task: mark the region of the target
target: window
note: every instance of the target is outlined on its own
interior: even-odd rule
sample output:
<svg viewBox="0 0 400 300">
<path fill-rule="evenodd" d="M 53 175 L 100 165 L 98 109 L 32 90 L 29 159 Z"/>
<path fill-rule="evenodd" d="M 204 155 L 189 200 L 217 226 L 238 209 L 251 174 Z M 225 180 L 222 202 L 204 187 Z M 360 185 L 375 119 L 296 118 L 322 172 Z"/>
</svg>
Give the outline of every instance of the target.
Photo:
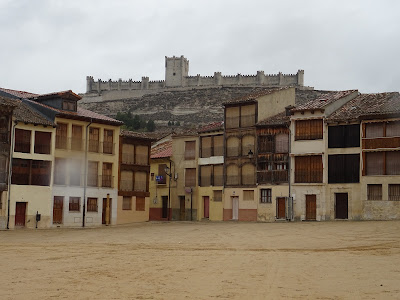
<svg viewBox="0 0 400 300">
<path fill-rule="evenodd" d="M 31 175 L 31 185 L 48 186 L 50 185 L 51 165 L 51 161 L 32 160 Z"/>
<path fill-rule="evenodd" d="M 12 184 L 23 185 L 29 185 L 30 173 L 30 166 L 31 162 L 30 160 L 14 158 L 13 160 L 12 167 Z"/>
<path fill-rule="evenodd" d="M 13 162 L 12 184 L 25 185 L 31 185 L 48 186 L 50 185 L 51 163 L 50 161 L 34 160 L 29 160 L 13 158 Z"/>
<path fill-rule="evenodd" d="M 54 173 L 54 184 L 59 185 L 65 185 L 66 183 L 66 159 L 64 158 L 55 158 Z"/>
<path fill-rule="evenodd" d="M 203 158 L 207 158 L 212 156 L 212 137 L 210 136 L 206 137 L 201 137 L 201 157 Z"/>
<path fill-rule="evenodd" d="M 237 165 L 231 164 L 226 167 L 226 185 L 239 185 L 239 169 Z"/>
<path fill-rule="evenodd" d="M 223 165 L 214 165 L 213 168 L 213 180 L 212 185 L 215 186 L 223 186 Z"/>
<path fill-rule="evenodd" d="M 98 199 L 97 198 L 93 198 L 89 197 L 87 199 L 87 211 L 90 212 L 96 212 L 98 211 L 97 204 Z"/>
<path fill-rule="evenodd" d="M 285 133 L 280 133 L 275 136 L 275 153 L 288 153 L 289 151 L 289 135 Z"/>
<path fill-rule="evenodd" d="M 390 122 L 386 124 L 386 136 L 389 137 L 395 137 L 395 136 L 399 137 L 400 135 L 400 121 L 396 121 L 394 122 Z"/>
<path fill-rule="evenodd" d="M 383 137 L 384 135 L 383 123 L 367 123 L 365 128 L 366 138 L 372 138 L 379 137 Z"/>
<path fill-rule="evenodd" d="M 40 154 L 50 154 L 51 144 L 51 133 L 49 132 L 44 132 L 36 131 L 35 134 L 35 141 L 34 152 Z"/>
<path fill-rule="evenodd" d="M 148 157 L 148 146 L 141 145 L 137 145 L 135 148 L 135 163 L 139 165 L 147 165 L 149 164 Z"/>
<path fill-rule="evenodd" d="M 213 156 L 223 156 L 224 154 L 223 144 L 224 138 L 223 140 L 223 135 L 216 135 L 218 136 L 213 136 Z"/>
<path fill-rule="evenodd" d="M 73 186 L 80 186 L 82 185 L 81 178 L 81 169 L 82 165 L 81 160 L 75 159 L 71 159 L 69 165 L 69 175 L 70 185 Z"/>
<path fill-rule="evenodd" d="M 255 137 L 251 135 L 247 135 L 242 137 L 242 156 L 248 156 L 248 153 L 251 151 L 254 155 L 255 151 Z"/>
<path fill-rule="evenodd" d="M 131 171 L 121 171 L 120 186 L 120 190 L 123 191 L 133 191 L 133 172 Z"/>
<path fill-rule="evenodd" d="M 69 211 L 78 211 L 79 213 L 80 209 L 80 197 L 69 197 Z"/>
<path fill-rule="evenodd" d="M 196 169 L 194 168 L 186 168 L 185 171 L 185 187 L 192 187 L 196 186 Z"/>
<path fill-rule="evenodd" d="M 295 157 L 295 183 L 322 183 L 323 177 L 323 172 L 322 155 L 316 155 L 314 156 L 301 156 Z"/>
<path fill-rule="evenodd" d="M 166 184 L 166 178 L 167 176 L 165 172 L 165 168 L 168 166 L 165 164 L 159 164 L 158 167 L 158 181 L 157 179 L 158 184 Z"/>
<path fill-rule="evenodd" d="M 366 169 L 366 175 L 400 175 L 400 151 L 383 151 L 381 152 L 369 152 L 365 153 Z"/>
<path fill-rule="evenodd" d="M 203 187 L 212 185 L 212 166 L 210 165 L 206 165 L 208 166 L 200 166 L 200 176 L 199 185 Z"/>
<path fill-rule="evenodd" d="M 123 199 L 122 208 L 124 210 L 132 210 L 132 197 L 126 197 L 124 195 Z"/>
<path fill-rule="evenodd" d="M 15 129 L 15 141 L 14 150 L 15 152 L 30 153 L 31 135 L 31 131 L 29 130 Z"/>
<path fill-rule="evenodd" d="M 360 147 L 360 128 L 359 124 L 355 124 L 351 125 L 329 126 L 328 129 L 328 148 L 339 148 L 356 147 Z"/>
<path fill-rule="evenodd" d="M 236 106 L 237 107 L 226 107 L 225 112 L 226 116 L 225 121 L 225 125 L 227 129 L 232 128 L 238 128 L 239 126 L 240 107 Z"/>
<path fill-rule="evenodd" d="M 102 187 L 112 187 L 112 178 L 113 180 L 112 171 L 112 163 L 103 163 L 102 174 Z"/>
<path fill-rule="evenodd" d="M 382 200 L 382 185 L 380 184 L 368 184 L 367 187 L 367 199 L 370 200 Z"/>
<path fill-rule="evenodd" d="M 195 141 L 186 141 L 185 144 L 185 152 L 184 156 L 185 160 L 194 160 L 195 158 L 195 145 L 196 145 Z"/>
<path fill-rule="evenodd" d="M 77 110 L 76 107 L 76 103 L 77 102 L 73 101 L 64 100 L 63 103 L 63 110 L 75 111 Z"/>
<path fill-rule="evenodd" d="M 260 192 L 260 203 L 272 203 L 272 193 L 271 189 L 261 189 Z"/>
<path fill-rule="evenodd" d="M 90 161 L 88 163 L 87 186 L 92 186 L 97 187 L 98 185 L 98 162 Z"/>
<path fill-rule="evenodd" d="M 71 145 L 71 149 L 77 151 L 82 151 L 83 149 L 83 143 L 82 130 L 82 126 L 74 125 L 72 125 L 72 134 Z"/>
<path fill-rule="evenodd" d="M 259 136 L 258 141 L 258 149 L 259 153 L 272 153 L 274 149 L 274 139 L 273 135 L 267 135 L 265 136 Z"/>
<path fill-rule="evenodd" d="M 145 211 L 145 197 L 136 197 L 136 211 Z"/>
<path fill-rule="evenodd" d="M 222 202 L 222 191 L 216 190 L 213 191 L 213 196 L 214 202 Z"/>
<path fill-rule="evenodd" d="M 400 201 L 400 184 L 389 184 L 388 187 L 389 197 L 389 201 Z"/>
<path fill-rule="evenodd" d="M 92 152 L 99 152 L 99 128 L 95 128 L 91 127 L 89 129 L 89 151 Z"/>
<path fill-rule="evenodd" d="M 229 157 L 234 157 L 239 156 L 240 149 L 239 144 L 240 146 L 240 142 L 239 138 L 232 136 L 227 138 L 226 147 L 226 155 Z"/>
<path fill-rule="evenodd" d="M 255 108 L 255 104 L 250 104 L 252 105 L 245 105 L 241 106 L 240 111 L 241 115 L 240 120 L 240 127 L 247 127 L 252 126 L 255 124 L 256 120 Z"/>
<path fill-rule="evenodd" d="M 113 143 L 113 130 L 109 130 L 105 129 L 104 132 L 103 150 L 103 153 L 108 154 L 113 154 L 114 150 Z"/>
<path fill-rule="evenodd" d="M 134 185 L 134 190 L 137 191 L 147 191 L 147 173 L 145 172 L 136 171 L 134 175 L 135 180 Z"/>
<path fill-rule="evenodd" d="M 56 148 L 59 149 L 67 149 L 67 124 L 59 123 L 57 124 L 56 133 Z"/>
<path fill-rule="evenodd" d="M 245 185 L 253 185 L 255 184 L 255 180 L 256 170 L 254 165 L 250 164 L 246 164 L 242 166 L 242 184 Z"/>
<path fill-rule="evenodd" d="M 295 136 L 295 140 L 305 140 L 322 139 L 323 137 L 323 120 L 319 119 L 314 119 L 312 120 L 297 120 L 295 123 L 296 129 Z"/>
<path fill-rule="evenodd" d="M 254 201 L 254 190 L 244 190 L 243 193 L 243 200 L 246 201 Z"/>
<path fill-rule="evenodd" d="M 339 154 L 341 155 L 328 155 L 328 183 L 355 183 L 359 182 L 359 168 L 360 162 L 359 154 L 343 154 L 345 155 Z"/>
</svg>

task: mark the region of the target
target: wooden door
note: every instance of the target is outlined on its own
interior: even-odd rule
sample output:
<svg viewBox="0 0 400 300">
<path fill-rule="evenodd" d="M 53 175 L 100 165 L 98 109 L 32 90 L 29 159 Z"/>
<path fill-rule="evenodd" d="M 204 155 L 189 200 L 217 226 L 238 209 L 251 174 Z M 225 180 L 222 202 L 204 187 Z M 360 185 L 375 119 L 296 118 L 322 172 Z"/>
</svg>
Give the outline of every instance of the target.
<svg viewBox="0 0 400 300">
<path fill-rule="evenodd" d="M 348 193 L 336 193 L 335 196 L 336 196 L 335 206 L 335 218 L 338 219 L 347 219 L 348 217 Z"/>
<path fill-rule="evenodd" d="M 316 195 L 306 195 L 306 220 L 316 220 Z"/>
<path fill-rule="evenodd" d="M 107 207 L 107 198 L 103 198 L 102 216 L 102 224 L 106 224 L 107 223 L 106 220 L 107 212 L 108 210 L 109 222 L 108 224 L 111 224 L 111 213 L 112 201 L 111 197 L 109 200 L 109 204 Z"/>
<path fill-rule="evenodd" d="M 162 218 L 167 218 L 168 216 L 168 196 L 162 196 Z"/>
<path fill-rule="evenodd" d="M 238 197 L 232 197 L 232 220 L 238 220 L 239 201 Z"/>
<path fill-rule="evenodd" d="M 16 207 L 15 222 L 15 226 L 20 226 L 24 227 L 25 225 L 26 206 L 26 202 L 16 202 Z"/>
<path fill-rule="evenodd" d="M 186 219 L 185 212 L 185 196 L 179 196 L 180 202 L 180 220 L 184 221 Z"/>
<path fill-rule="evenodd" d="M 62 224 L 63 218 L 63 203 L 64 197 L 60 196 L 54 196 L 53 209 L 53 224 Z"/>
<path fill-rule="evenodd" d="M 277 199 L 277 218 L 280 219 L 284 219 L 286 218 L 286 214 L 285 199 L 284 197 L 280 197 L 278 198 Z"/>
<path fill-rule="evenodd" d="M 203 197 L 204 205 L 204 218 L 209 218 L 209 196 L 205 196 Z"/>
</svg>

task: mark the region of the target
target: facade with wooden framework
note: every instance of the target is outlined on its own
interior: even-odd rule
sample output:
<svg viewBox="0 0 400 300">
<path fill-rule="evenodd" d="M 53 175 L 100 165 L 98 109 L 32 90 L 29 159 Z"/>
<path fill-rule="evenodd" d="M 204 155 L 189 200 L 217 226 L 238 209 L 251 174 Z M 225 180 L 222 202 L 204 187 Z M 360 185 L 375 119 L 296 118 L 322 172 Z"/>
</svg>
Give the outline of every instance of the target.
<svg viewBox="0 0 400 300">
<path fill-rule="evenodd" d="M 152 139 L 143 134 L 123 130 L 120 135 L 119 158 L 119 171 L 118 176 L 119 180 L 118 189 L 117 218 L 117 224 L 123 224 L 135 222 L 149 221 L 150 195 L 149 189 L 150 167 L 150 155 Z"/>
</svg>

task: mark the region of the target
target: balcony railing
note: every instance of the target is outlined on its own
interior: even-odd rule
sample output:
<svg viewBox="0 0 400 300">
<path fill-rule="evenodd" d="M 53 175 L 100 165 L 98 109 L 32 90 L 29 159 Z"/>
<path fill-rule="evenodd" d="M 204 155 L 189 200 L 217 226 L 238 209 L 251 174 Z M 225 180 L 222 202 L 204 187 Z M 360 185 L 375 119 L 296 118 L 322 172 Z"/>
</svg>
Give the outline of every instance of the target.
<svg viewBox="0 0 400 300">
<path fill-rule="evenodd" d="M 35 153 L 42 154 L 50 154 L 50 144 L 41 144 L 35 143 L 34 150 Z"/>
<path fill-rule="evenodd" d="M 82 151 L 84 150 L 83 146 L 84 144 L 84 140 L 80 138 L 79 138 L 74 137 L 70 138 L 70 149 L 74 151 Z"/>
<path fill-rule="evenodd" d="M 91 152 L 93 152 L 98 153 L 99 151 L 100 142 L 97 140 L 89 140 L 89 147 L 88 151 Z"/>
<path fill-rule="evenodd" d="M 104 187 L 107 187 L 112 188 L 113 186 L 113 176 L 109 175 L 101 175 L 100 178 L 101 176 L 101 181 L 102 185 L 100 186 Z"/>
<path fill-rule="evenodd" d="M 15 152 L 30 153 L 30 142 L 16 142 L 15 145 L 14 150 Z"/>
<path fill-rule="evenodd" d="M 63 138 L 57 137 L 56 140 L 56 146 L 55 144 L 56 149 L 60 149 L 78 151 L 84 151 L 84 141 L 83 139 L 74 137 L 70 138 Z"/>
<path fill-rule="evenodd" d="M 288 182 L 288 170 L 268 170 L 264 171 L 258 171 L 257 174 L 257 179 L 258 183 L 281 183 Z"/>
<path fill-rule="evenodd" d="M 67 149 L 68 139 L 66 137 L 62 137 L 56 136 L 56 140 L 55 147 L 57 149 Z"/>
</svg>

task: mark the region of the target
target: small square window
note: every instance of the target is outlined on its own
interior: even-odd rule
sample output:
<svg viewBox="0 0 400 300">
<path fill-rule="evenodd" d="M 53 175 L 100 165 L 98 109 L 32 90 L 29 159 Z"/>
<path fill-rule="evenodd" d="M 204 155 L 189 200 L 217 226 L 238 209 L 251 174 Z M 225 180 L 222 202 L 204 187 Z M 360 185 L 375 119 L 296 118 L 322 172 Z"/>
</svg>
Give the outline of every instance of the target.
<svg viewBox="0 0 400 300">
<path fill-rule="evenodd" d="M 123 197 L 122 209 L 125 210 L 131 210 L 132 208 L 132 198 L 130 197 Z"/>
<path fill-rule="evenodd" d="M 271 189 L 261 189 L 260 192 L 260 203 L 272 203 L 272 193 Z"/>
<path fill-rule="evenodd" d="M 69 197 L 69 211 L 78 211 L 79 213 L 80 209 L 80 197 Z"/>
<path fill-rule="evenodd" d="M 87 211 L 90 212 L 96 212 L 98 211 L 97 204 L 97 200 L 99 199 L 95 198 L 89 198 L 91 197 L 87 198 Z"/>
<path fill-rule="evenodd" d="M 368 184 L 367 187 L 367 199 L 370 200 L 382 200 L 382 185 L 380 184 Z"/>
</svg>

